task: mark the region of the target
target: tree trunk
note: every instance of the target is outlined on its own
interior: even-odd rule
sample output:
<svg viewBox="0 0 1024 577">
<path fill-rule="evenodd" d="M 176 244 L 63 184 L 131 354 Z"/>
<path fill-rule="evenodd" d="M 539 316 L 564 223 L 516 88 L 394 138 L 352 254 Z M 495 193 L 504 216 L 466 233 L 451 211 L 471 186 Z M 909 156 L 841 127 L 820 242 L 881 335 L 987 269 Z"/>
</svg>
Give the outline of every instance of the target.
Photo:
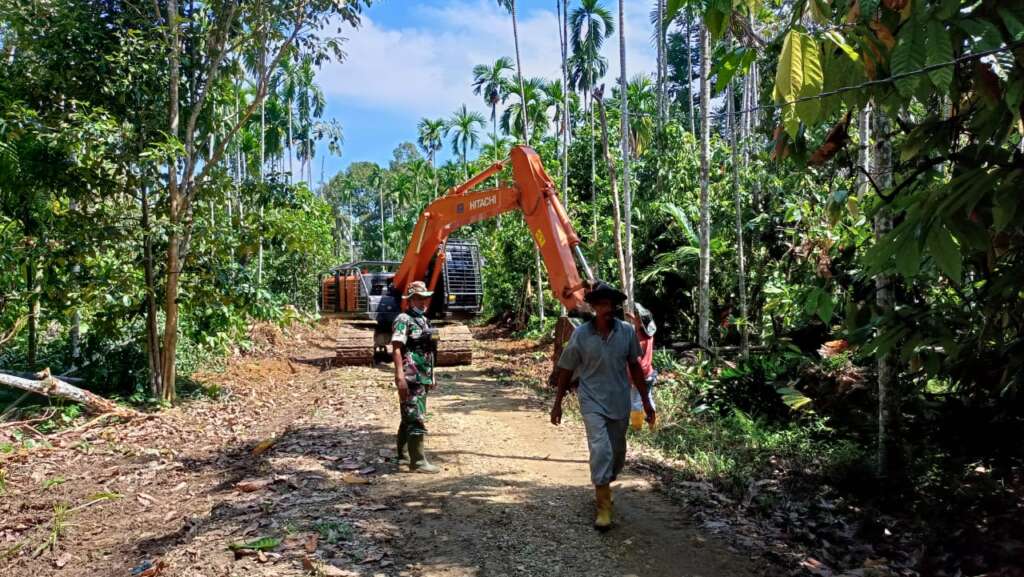
<svg viewBox="0 0 1024 577">
<path fill-rule="evenodd" d="M 692 53 L 691 46 L 692 38 L 691 19 L 688 7 L 686 13 L 685 31 L 686 37 L 686 45 L 685 55 L 686 59 L 687 93 L 689 116 L 689 127 L 691 135 L 695 133 L 695 116 L 694 101 L 692 93 Z"/>
<path fill-rule="evenodd" d="M 141 204 L 142 216 L 141 221 L 143 236 L 143 248 L 144 280 L 146 288 L 146 340 L 150 391 L 153 398 L 162 398 L 162 376 L 161 372 L 162 358 L 158 326 L 156 299 L 156 287 L 152 241 L 152 233 L 149 216 L 148 188 L 144 183 L 141 187 Z"/>
<path fill-rule="evenodd" d="M 730 83 L 727 95 L 727 114 L 730 125 L 732 175 L 734 191 L 735 217 L 735 227 L 738 267 L 738 276 L 737 285 L 740 313 L 740 334 L 741 338 L 740 349 L 741 358 L 745 360 L 749 359 L 749 333 L 746 282 L 746 264 L 743 228 L 743 209 L 739 175 L 737 127 L 735 111 L 733 83 Z"/>
<path fill-rule="evenodd" d="M 288 178 L 287 182 L 291 184 L 294 178 L 292 140 L 293 140 L 292 125 L 292 99 L 289 95 L 287 102 L 287 125 L 288 141 L 287 145 L 288 157 Z"/>
<path fill-rule="evenodd" d="M 594 247 L 599 247 L 598 214 L 598 209 L 596 199 L 596 155 L 594 143 L 594 109 L 595 93 L 593 85 L 592 69 L 588 66 L 587 73 L 588 94 L 584 95 L 588 104 L 588 112 L 589 118 L 591 143 L 590 150 L 590 185 L 592 216 L 592 243 Z M 597 258 L 594 263 L 596 274 L 600 276 L 600 267 L 601 259 Z"/>
<path fill-rule="evenodd" d="M 381 261 L 386 260 L 385 240 L 384 219 L 385 210 L 384 205 L 384 195 L 383 186 L 380 186 L 379 190 L 380 206 L 380 224 L 381 246 Z"/>
<path fill-rule="evenodd" d="M 656 152 L 655 160 L 656 166 L 656 193 L 659 198 L 663 195 L 662 156 L 662 144 L 664 131 L 665 115 L 664 105 L 665 95 L 665 69 L 664 65 L 665 59 L 664 32 L 665 27 L 664 20 L 664 0 L 657 0 L 657 19 L 655 31 L 657 40 L 657 123 Z"/>
<path fill-rule="evenodd" d="M 657 102 L 657 124 L 659 132 L 663 129 L 664 121 L 664 109 L 663 105 L 664 95 L 664 36 L 663 32 L 664 28 L 664 0 L 656 0 L 657 4 L 656 9 L 656 25 L 655 29 L 657 48 L 657 67 L 656 80 Z M 659 193 L 660 191 L 660 182 L 659 184 Z"/>
<path fill-rule="evenodd" d="M 127 416 L 142 416 L 133 410 L 118 406 L 113 402 L 50 375 L 44 371 L 38 380 L 28 379 L 22 377 L 0 372 L 0 383 L 15 388 L 44 396 L 61 398 L 82 404 L 86 410 L 94 414 L 111 413 Z"/>
<path fill-rule="evenodd" d="M 595 99 L 600 112 L 600 117 L 602 132 L 602 148 L 608 168 L 610 190 L 613 202 L 614 242 L 618 266 L 619 279 L 621 286 L 625 287 L 628 281 L 627 272 L 625 266 L 625 259 L 622 241 L 620 205 L 617 183 L 617 169 L 613 158 L 610 152 L 608 142 L 607 116 L 604 105 L 603 99 Z"/>
<path fill-rule="evenodd" d="M 859 138 L 858 155 L 858 162 L 859 168 L 856 175 L 855 182 L 855 189 L 859 199 L 863 199 L 868 187 L 868 182 L 867 175 L 871 172 L 872 168 L 870 142 L 871 130 L 871 102 L 858 112 L 858 134 Z"/>
<path fill-rule="evenodd" d="M 265 137 L 266 133 L 265 122 L 265 99 L 261 99 L 260 106 L 260 126 L 259 149 L 259 156 L 260 164 L 259 171 L 260 185 L 265 184 Z M 258 248 L 257 281 L 257 288 L 262 287 L 263 268 L 264 258 L 264 240 L 262 232 L 262 227 L 259 227 Z M 259 73 L 260 79 L 264 77 L 266 68 L 265 49 L 261 47 L 260 52 L 260 68 Z M 264 210 L 263 204 L 261 202 L 259 215 L 261 224 L 263 222 Z"/>
<path fill-rule="evenodd" d="M 179 248 L 182 201 L 177 172 L 177 158 L 173 157 L 167 165 L 168 179 L 169 220 L 170 228 L 168 242 L 166 274 L 168 279 L 165 294 L 165 321 L 161 376 L 161 389 L 159 397 L 162 401 L 171 402 L 175 399 L 176 375 L 175 369 L 178 314 L 178 287 L 180 271 Z M 169 117 L 169 134 L 175 138 L 179 138 L 179 94 L 180 70 L 180 49 L 177 0 L 167 0 L 167 32 L 169 44 L 169 90 L 168 95 Z"/>
<path fill-rule="evenodd" d="M 895 353 L 891 351 L 877 358 L 878 385 L 878 473 L 881 478 L 887 478 L 892 474 L 894 451 L 898 444 L 900 401 L 898 389 L 898 372 Z M 873 177 L 877 186 L 882 190 L 891 188 L 891 145 L 888 135 L 888 121 L 880 106 L 873 109 L 873 124 L 872 131 L 875 135 L 873 167 Z M 895 307 L 895 279 L 889 273 L 882 273 L 875 278 L 876 302 L 880 316 L 891 317 Z M 876 214 L 874 222 L 876 242 L 893 229 L 893 219 L 888 207 L 883 205 Z"/>
<path fill-rule="evenodd" d="M 40 309 L 39 287 L 37 285 L 37 269 L 34 255 L 30 253 L 27 257 L 25 270 L 26 278 L 26 291 L 29 296 L 28 325 L 28 340 L 27 363 L 30 370 L 34 370 L 37 362 L 38 340 L 38 320 Z"/>
<path fill-rule="evenodd" d="M 563 119 L 564 125 L 562 137 L 562 187 L 563 205 L 568 211 L 568 174 L 569 170 L 568 153 L 568 148 L 570 141 L 571 120 L 568 63 L 568 0 L 562 0 L 562 20 L 560 24 L 562 32 L 562 63 L 563 85 Z"/>
<path fill-rule="evenodd" d="M 521 103 L 521 114 L 524 133 L 523 134 L 526 145 L 530 146 L 530 135 L 527 104 L 525 94 L 525 88 L 523 79 L 518 36 L 518 27 L 515 0 L 512 0 L 510 5 L 514 36 L 517 67 L 517 76 L 520 89 Z"/>
<path fill-rule="evenodd" d="M 710 298 L 710 227 L 709 174 L 710 138 L 710 111 L 709 63 L 708 56 L 709 44 L 707 28 L 702 25 L 700 29 L 700 77 L 701 111 L 700 194 L 699 269 L 699 335 L 698 342 L 705 348 L 709 346 Z"/>
<path fill-rule="evenodd" d="M 623 284 L 623 290 L 627 296 L 626 310 L 632 314 L 634 301 L 631 220 L 632 205 L 630 163 L 631 152 L 630 143 L 627 70 L 626 55 L 624 5 L 624 0 L 619 0 L 619 45 L 620 59 L 621 151 L 623 162 L 623 198 L 625 238 L 624 254 L 625 260 L 625 274 L 626 278 Z"/>
<path fill-rule="evenodd" d="M 435 199 L 439 196 L 438 185 L 438 180 L 436 168 L 435 163 L 435 152 L 431 150 L 430 159 L 433 179 L 434 187 L 434 197 Z"/>
<path fill-rule="evenodd" d="M 69 344 L 71 359 L 71 368 L 76 368 L 80 362 L 81 352 L 80 341 L 81 343 L 81 311 L 78 305 L 80 303 L 76 302 L 72 317 L 72 323 L 69 332 Z M 72 267 L 71 274 L 76 283 L 81 271 L 80 264 L 76 262 Z M 78 205 L 77 201 L 73 200 L 69 202 L 69 207 L 72 212 L 78 211 Z"/>
</svg>

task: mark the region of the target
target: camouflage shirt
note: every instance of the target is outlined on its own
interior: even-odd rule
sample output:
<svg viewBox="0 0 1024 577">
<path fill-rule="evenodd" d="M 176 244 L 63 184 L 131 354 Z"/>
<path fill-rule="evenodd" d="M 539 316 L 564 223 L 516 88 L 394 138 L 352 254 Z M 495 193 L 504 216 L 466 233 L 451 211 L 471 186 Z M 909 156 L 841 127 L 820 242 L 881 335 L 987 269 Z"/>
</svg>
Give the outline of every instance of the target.
<svg viewBox="0 0 1024 577">
<path fill-rule="evenodd" d="M 430 328 L 429 322 L 423 314 L 412 310 L 399 314 L 394 320 L 391 341 L 394 347 L 396 343 L 402 346 L 403 352 L 403 366 L 407 384 L 433 385 L 433 353 L 428 353 L 410 350 L 410 347 L 406 346 L 408 342 L 420 338 L 426 330 Z"/>
</svg>

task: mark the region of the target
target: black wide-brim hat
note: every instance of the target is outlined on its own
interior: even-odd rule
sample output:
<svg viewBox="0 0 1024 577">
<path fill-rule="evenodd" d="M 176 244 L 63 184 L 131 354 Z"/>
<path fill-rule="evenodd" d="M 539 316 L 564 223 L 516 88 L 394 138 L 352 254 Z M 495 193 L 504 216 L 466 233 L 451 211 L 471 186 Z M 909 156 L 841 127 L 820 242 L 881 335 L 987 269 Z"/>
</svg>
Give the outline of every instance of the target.
<svg viewBox="0 0 1024 577">
<path fill-rule="evenodd" d="M 616 304 L 620 304 L 626 300 L 626 295 L 622 292 L 605 282 L 598 280 L 593 286 L 590 292 L 585 295 L 585 302 L 592 304 L 597 301 L 607 299 L 612 301 Z"/>
</svg>

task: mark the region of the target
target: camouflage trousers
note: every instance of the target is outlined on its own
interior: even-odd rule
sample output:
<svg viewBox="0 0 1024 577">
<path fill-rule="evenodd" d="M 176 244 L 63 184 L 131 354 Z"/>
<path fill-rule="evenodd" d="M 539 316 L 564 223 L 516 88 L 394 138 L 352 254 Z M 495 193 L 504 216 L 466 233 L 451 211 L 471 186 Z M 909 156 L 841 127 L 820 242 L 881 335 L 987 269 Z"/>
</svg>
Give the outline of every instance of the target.
<svg viewBox="0 0 1024 577">
<path fill-rule="evenodd" d="M 427 385 L 409 383 L 408 387 L 409 393 L 407 400 L 400 403 L 401 419 L 398 436 L 403 437 L 428 434 L 425 423 L 426 413 Z"/>
</svg>

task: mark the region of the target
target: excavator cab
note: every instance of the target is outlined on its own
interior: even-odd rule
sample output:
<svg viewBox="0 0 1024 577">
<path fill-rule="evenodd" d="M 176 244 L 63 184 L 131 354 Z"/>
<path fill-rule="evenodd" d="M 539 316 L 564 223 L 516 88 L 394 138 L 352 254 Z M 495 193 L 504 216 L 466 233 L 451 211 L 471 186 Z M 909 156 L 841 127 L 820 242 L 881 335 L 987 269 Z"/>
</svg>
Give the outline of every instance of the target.
<svg viewBox="0 0 1024 577">
<path fill-rule="evenodd" d="M 321 276 L 319 298 L 322 313 L 360 320 L 374 320 L 389 325 L 401 310 L 401 296 L 392 284 L 396 269 L 402 263 L 395 261 L 357 261 L 338 266 Z M 469 319 L 479 314 L 483 308 L 482 261 L 477 241 L 473 239 L 450 239 L 444 244 L 444 259 L 435 258 L 424 280 L 429 285 L 435 276 L 435 269 L 440 266 L 434 286 L 434 294 L 428 314 L 433 319 Z"/>
</svg>

